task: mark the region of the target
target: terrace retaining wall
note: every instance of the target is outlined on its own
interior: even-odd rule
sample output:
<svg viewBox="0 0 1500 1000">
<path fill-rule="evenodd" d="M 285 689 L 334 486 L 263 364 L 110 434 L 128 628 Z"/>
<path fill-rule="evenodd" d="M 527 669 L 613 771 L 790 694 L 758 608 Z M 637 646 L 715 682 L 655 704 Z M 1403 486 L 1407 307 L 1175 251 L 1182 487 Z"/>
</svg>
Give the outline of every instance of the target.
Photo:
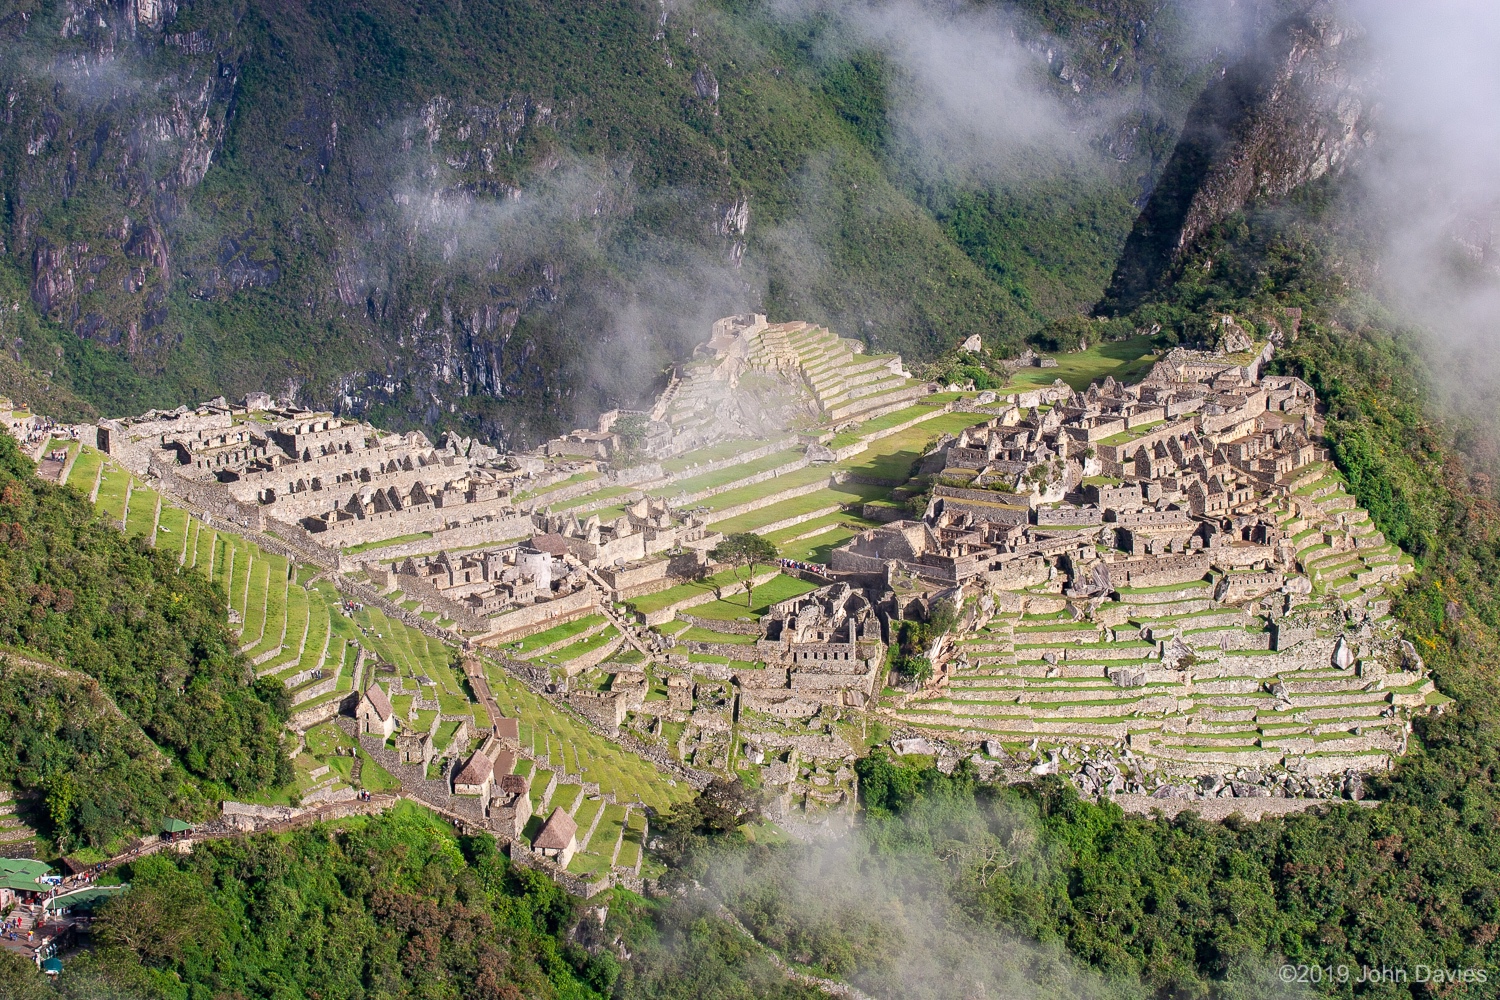
<svg viewBox="0 0 1500 1000">
<path fill-rule="evenodd" d="M 594 586 L 588 585 L 571 594 L 546 602 L 521 608 L 489 618 L 486 623 L 489 631 L 480 641 L 483 645 L 515 640 L 552 626 L 562 624 L 592 612 L 603 602 Z"/>
<path fill-rule="evenodd" d="M 712 524 L 817 492 L 830 487 L 835 480 L 831 479 L 773 493 L 761 498 L 728 507 L 718 511 L 709 512 L 703 515 L 705 523 Z"/>
<path fill-rule="evenodd" d="M 707 488 L 683 497 L 675 498 L 674 502 L 680 505 L 690 505 L 723 493 L 757 484 L 808 467 L 812 462 L 804 456 L 772 469 L 763 471 L 719 486 Z"/>
</svg>

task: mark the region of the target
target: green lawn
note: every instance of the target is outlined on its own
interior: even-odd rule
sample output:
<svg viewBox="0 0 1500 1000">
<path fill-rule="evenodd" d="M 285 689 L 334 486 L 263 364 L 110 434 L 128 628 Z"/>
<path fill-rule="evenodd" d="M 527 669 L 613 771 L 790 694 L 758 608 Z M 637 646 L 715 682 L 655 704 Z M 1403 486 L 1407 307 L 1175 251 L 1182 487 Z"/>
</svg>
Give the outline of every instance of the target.
<svg viewBox="0 0 1500 1000">
<path fill-rule="evenodd" d="M 285 641 L 283 651 L 259 669 L 269 672 L 281 672 L 298 663 L 302 655 L 302 642 L 309 623 L 309 605 L 308 592 L 300 586 L 291 585 L 287 593 L 287 619 Z"/>
<path fill-rule="evenodd" d="M 716 586 L 721 588 L 726 595 L 732 592 L 740 594 L 740 604 L 743 609 L 743 570 L 737 579 L 734 570 L 726 570 L 699 581 L 694 581 L 682 584 L 632 600 L 627 604 L 639 613 L 648 613 L 667 607 L 685 599 L 713 592 Z M 757 567 L 757 575 L 774 567 Z M 764 586 L 773 586 L 774 580 Z M 757 596 L 761 588 L 757 587 Z"/>
<path fill-rule="evenodd" d="M 305 642 L 297 665 L 299 669 L 308 669 L 320 666 L 330 635 L 330 610 L 325 596 L 316 589 L 311 591 L 307 591 L 309 623 Z"/>
<path fill-rule="evenodd" d="M 781 553 L 784 558 L 805 562 L 828 564 L 832 549 L 858 534 L 857 530 L 845 527 L 837 527 L 810 538 L 789 544 L 781 548 Z"/>
<path fill-rule="evenodd" d="M 186 512 L 180 508 L 164 503 L 161 509 L 158 523 L 157 548 L 180 557 L 184 555 L 190 535 L 189 528 L 189 518 Z"/>
<path fill-rule="evenodd" d="M 618 630 L 612 625 L 591 636 L 542 657 L 537 662 L 563 664 L 603 647 L 619 635 Z"/>
<path fill-rule="evenodd" d="M 491 690 L 502 712 L 522 720 L 522 744 L 529 741 L 540 758 L 550 746 L 554 767 L 563 767 L 563 747 L 571 748 L 567 763 L 570 768 L 576 764 L 584 780 L 597 781 L 604 791 L 611 792 L 622 802 L 640 800 L 662 811 L 692 796 L 693 790 L 685 783 L 669 784 L 667 778 L 648 762 L 591 731 L 571 714 L 532 692 L 498 665 L 487 663 Z"/>
<path fill-rule="evenodd" d="M 101 478 L 97 498 L 96 507 L 118 525 L 123 522 L 130 479 L 129 473 L 120 467 L 111 463 L 106 465 Z"/>
<path fill-rule="evenodd" d="M 583 855 L 598 859 L 599 868 L 606 868 L 613 863 L 613 857 L 623 829 L 626 813 L 626 806 L 619 804 L 608 804 L 604 806 L 596 828 L 586 850 Z M 574 866 L 570 864 L 570 869 L 575 870 Z"/>
<path fill-rule="evenodd" d="M 940 416 L 871 443 L 867 450 L 841 463 L 840 466 L 858 474 L 886 480 L 905 482 L 909 477 L 912 466 L 941 435 L 948 433 L 955 434 L 967 427 L 992 419 L 990 415 L 971 413 L 952 413 Z"/>
<path fill-rule="evenodd" d="M 920 416 L 932 413 L 935 408 L 929 403 L 919 403 L 864 422 L 852 429 L 836 436 L 829 445 L 834 448 L 842 447 L 855 442 L 864 437 L 899 425 Z"/>
<path fill-rule="evenodd" d="M 1152 351 L 1149 336 L 1140 336 L 1121 341 L 1098 344 L 1083 352 L 1055 355 L 1059 365 L 1054 368 L 1022 368 L 1001 391 L 1016 391 L 1050 385 L 1059 377 L 1074 389 L 1083 390 L 1093 381 L 1109 375 L 1126 382 L 1137 381 L 1147 373 L 1156 359 Z"/>
<path fill-rule="evenodd" d="M 675 475 L 694 466 L 725 459 L 762 447 L 770 443 L 764 440 L 733 440 L 704 448 L 661 462 L 663 469 L 669 474 Z"/>
<path fill-rule="evenodd" d="M 125 522 L 126 535 L 139 535 L 149 538 L 155 529 L 157 508 L 159 497 L 155 491 L 138 485 L 131 491 Z"/>
<path fill-rule="evenodd" d="M 843 512 L 837 512 L 769 533 L 764 536 L 779 548 L 791 543 L 800 536 L 813 534 L 822 530 L 830 530 L 846 524 L 861 529 L 878 526 L 878 522 L 868 521 L 861 517 Z"/>
<path fill-rule="evenodd" d="M 501 648 L 521 655 L 566 639 L 583 632 L 604 622 L 603 614 L 591 614 L 537 633 L 512 643 L 505 643 Z"/>
<path fill-rule="evenodd" d="M 727 588 L 723 591 L 725 599 L 712 601 L 692 608 L 688 612 L 696 617 L 708 619 L 730 621 L 748 616 L 758 618 L 768 610 L 771 605 L 816 589 L 818 585 L 783 574 L 754 589 L 749 608 L 743 590 L 733 591 Z"/>
<path fill-rule="evenodd" d="M 267 570 L 265 593 L 264 623 L 257 644 L 247 652 L 252 658 L 275 648 L 281 641 L 287 618 L 287 605 L 288 589 L 287 568 L 284 558 L 268 554 L 265 558 Z"/>
<path fill-rule="evenodd" d="M 782 491 L 827 481 L 829 477 L 829 468 L 822 466 L 809 466 L 748 486 L 741 487 L 718 494 L 702 502 L 702 506 L 714 512 L 771 496 Z"/>
<path fill-rule="evenodd" d="M 104 460 L 103 454 L 95 449 L 85 446 L 69 470 L 65 483 L 77 489 L 86 496 L 90 494 Z"/>
<path fill-rule="evenodd" d="M 238 539 L 233 539 L 232 552 L 232 560 L 229 565 L 229 578 L 227 586 L 231 607 L 243 615 L 246 610 L 246 600 L 249 581 L 254 556 L 252 547 L 248 543 Z"/>
<path fill-rule="evenodd" d="M 258 642 L 263 632 L 266 616 L 268 591 L 270 584 L 270 566 L 263 558 L 257 558 L 250 568 L 248 594 L 243 612 L 242 639 L 248 642 Z"/>
</svg>

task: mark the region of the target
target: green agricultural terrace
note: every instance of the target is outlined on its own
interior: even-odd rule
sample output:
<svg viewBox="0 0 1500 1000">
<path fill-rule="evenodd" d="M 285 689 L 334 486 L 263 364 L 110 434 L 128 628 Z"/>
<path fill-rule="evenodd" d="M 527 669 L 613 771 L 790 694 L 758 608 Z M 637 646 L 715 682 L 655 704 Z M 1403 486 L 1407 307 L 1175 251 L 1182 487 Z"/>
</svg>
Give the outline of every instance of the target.
<svg viewBox="0 0 1500 1000">
<path fill-rule="evenodd" d="M 150 489 L 131 482 L 131 475 L 90 448 L 84 448 L 70 471 L 70 478 L 81 473 L 92 489 L 95 476 L 104 473 L 96 508 L 139 534 L 176 555 L 183 565 L 204 572 L 223 587 L 237 618 L 242 653 L 255 664 L 256 673 L 287 683 L 294 713 L 310 711 L 353 692 L 356 645 L 366 649 L 365 682 L 380 679 L 377 663 L 421 684 L 425 695 L 439 702 L 445 715 L 468 717 L 471 731 L 488 729 L 493 724 L 485 707 L 473 700 L 461 672 L 454 669 L 457 649 L 367 606 L 350 617 L 342 612 L 337 590 L 328 579 L 312 580 L 313 570 L 266 551 L 243 537 L 210 528 Z M 691 787 L 674 783 L 653 766 L 594 733 L 566 709 L 531 693 L 496 664 L 489 664 L 490 687 L 503 711 L 522 718 L 528 740 L 563 773 L 595 783 L 621 801 L 665 809 L 691 795 Z M 263 804 L 286 806 L 309 794 L 353 786 L 379 792 L 396 789 L 400 784 L 335 726 L 325 723 L 312 727 L 302 739 L 307 750 L 297 757 L 293 784 L 250 798 Z M 505 651 L 516 656 L 561 643 L 558 663 L 610 638 L 602 616 L 594 614 L 529 637 Z M 606 814 L 606 823 L 579 865 L 608 868 L 605 860 L 622 843 L 632 867 L 639 855 L 639 835 L 631 841 L 623 805 Z M 439 750 L 458 757 L 471 751 L 474 738 L 462 748 L 450 744 L 457 722 L 442 726 Z M 335 681 L 331 690 L 313 694 L 320 678 L 298 679 L 316 669 Z"/>
</svg>

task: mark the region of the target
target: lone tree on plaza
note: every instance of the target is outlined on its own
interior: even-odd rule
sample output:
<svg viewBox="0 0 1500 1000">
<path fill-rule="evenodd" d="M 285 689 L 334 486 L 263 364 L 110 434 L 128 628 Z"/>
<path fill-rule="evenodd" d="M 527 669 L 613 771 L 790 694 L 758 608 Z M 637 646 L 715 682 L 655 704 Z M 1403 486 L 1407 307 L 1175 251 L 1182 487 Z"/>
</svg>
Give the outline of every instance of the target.
<svg viewBox="0 0 1500 1000">
<path fill-rule="evenodd" d="M 776 549 L 768 540 L 756 534 L 747 532 L 729 535 L 710 552 L 710 557 L 715 561 L 732 565 L 735 577 L 739 581 L 741 568 L 746 572 L 742 581 L 747 597 L 747 608 L 753 608 L 753 587 L 756 568 L 773 563 L 777 557 Z"/>
</svg>

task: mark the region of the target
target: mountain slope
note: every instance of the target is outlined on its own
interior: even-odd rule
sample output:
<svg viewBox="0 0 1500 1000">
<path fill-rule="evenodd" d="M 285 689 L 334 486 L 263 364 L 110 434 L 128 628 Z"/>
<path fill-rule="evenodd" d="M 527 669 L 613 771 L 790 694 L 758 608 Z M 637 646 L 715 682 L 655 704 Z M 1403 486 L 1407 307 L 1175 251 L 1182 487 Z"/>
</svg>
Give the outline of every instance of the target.
<svg viewBox="0 0 1500 1000">
<path fill-rule="evenodd" d="M 523 445 L 606 406 L 633 400 L 720 315 L 748 307 L 816 321 L 921 359 L 973 333 L 1012 346 L 1051 317 L 1085 307 L 1098 293 L 1172 118 L 1129 113 L 1101 149 L 1106 168 L 1083 196 L 1106 207 L 1071 214 L 1071 186 L 1034 189 L 1053 161 L 1041 160 L 1003 191 L 995 176 L 927 181 L 910 170 L 887 102 L 897 76 L 853 80 L 865 103 L 850 102 L 848 67 L 862 58 L 828 44 L 816 24 L 783 21 L 758 2 L 664 7 L 635 0 L 493 0 L 483 3 L 189 1 L 119 5 L 102 0 L 12 0 L 0 9 L 0 81 L 9 97 L 0 134 L 1 331 L 25 365 L 65 383 L 88 405 L 114 414 L 262 388 L 400 424 L 455 425 Z M 1037 79 L 1085 112 L 1096 97 L 1167 106 L 1193 91 L 1204 65 L 1172 62 L 1168 7 L 1097 2 L 1057 11 L 1019 3 Z"/>
<path fill-rule="evenodd" d="M 1321 0 L 1278 24 L 1263 42 L 1204 91 L 1191 110 L 1171 158 L 1131 232 L 1106 297 L 1119 310 L 1128 311 L 1162 286 L 1183 254 L 1214 224 L 1256 199 L 1276 199 L 1325 174 L 1341 172 L 1372 139 L 1371 96 L 1360 73 L 1360 27 L 1326 0 Z"/>
<path fill-rule="evenodd" d="M 0 731 L 10 737 L 4 777 L 20 791 L 44 799 L 48 828 L 42 831 L 62 846 L 105 845 L 122 833 L 148 831 L 164 801 L 191 809 L 203 806 L 218 791 L 253 791 L 291 779 L 281 733 L 286 697 L 279 684 L 257 684 L 227 628 L 224 595 L 196 571 L 182 569 L 168 556 L 104 523 L 75 490 L 43 482 L 9 435 L 0 435 L 0 528 L 6 545 L 0 553 L 0 644 L 68 668 L 63 676 L 18 663 L 4 668 L 0 683 Z"/>
</svg>

